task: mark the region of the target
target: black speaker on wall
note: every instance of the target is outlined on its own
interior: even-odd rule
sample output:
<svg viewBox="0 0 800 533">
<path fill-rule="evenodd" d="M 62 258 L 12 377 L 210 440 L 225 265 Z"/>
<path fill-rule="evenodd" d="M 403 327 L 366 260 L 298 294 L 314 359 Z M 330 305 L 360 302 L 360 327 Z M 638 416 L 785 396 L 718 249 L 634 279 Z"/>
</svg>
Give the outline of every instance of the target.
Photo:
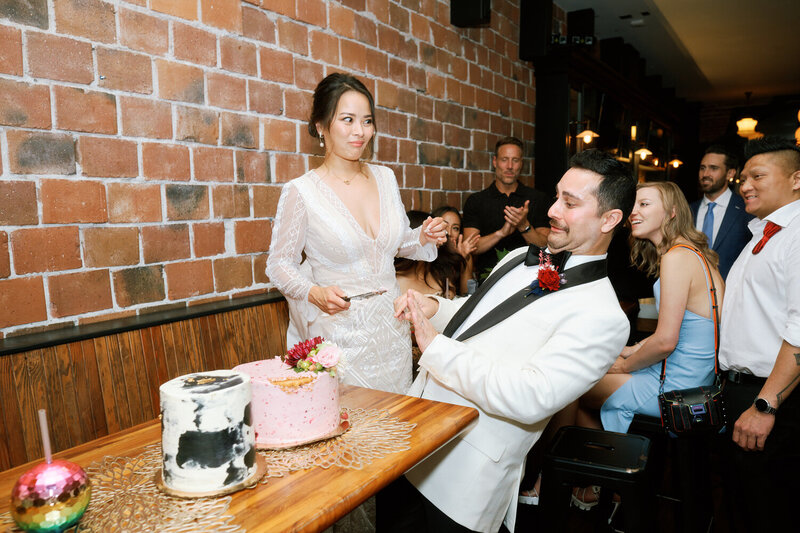
<svg viewBox="0 0 800 533">
<path fill-rule="evenodd" d="M 520 30 L 519 47 L 519 56 L 521 60 L 531 61 L 535 58 L 547 55 L 548 48 L 550 43 L 552 30 L 553 0 L 521 0 L 520 5 L 520 17 L 519 26 Z"/>
<path fill-rule="evenodd" d="M 451 25 L 458 27 L 472 27 L 485 25 L 490 23 L 491 13 L 491 0 L 451 0 Z"/>
</svg>

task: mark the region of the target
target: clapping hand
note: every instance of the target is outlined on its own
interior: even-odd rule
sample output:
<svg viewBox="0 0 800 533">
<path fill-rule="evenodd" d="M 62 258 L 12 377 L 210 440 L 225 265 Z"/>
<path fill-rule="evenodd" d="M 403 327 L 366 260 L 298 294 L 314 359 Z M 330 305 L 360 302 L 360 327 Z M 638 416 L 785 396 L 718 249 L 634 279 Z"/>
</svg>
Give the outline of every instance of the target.
<svg viewBox="0 0 800 533">
<path fill-rule="evenodd" d="M 434 339 L 438 333 L 427 318 L 434 314 L 438 306 L 438 302 L 424 296 L 420 293 L 410 289 L 406 294 L 402 295 L 395 300 L 395 316 L 410 321 L 413 326 L 415 335 L 419 349 L 423 353 Z"/>
<path fill-rule="evenodd" d="M 325 313 L 332 315 L 350 308 L 350 302 L 343 300 L 346 294 L 342 289 L 337 286 L 329 286 L 325 287 L 317 286 L 313 286 L 309 292 L 308 297 L 308 301 L 316 306 Z"/>
<path fill-rule="evenodd" d="M 480 238 L 480 233 L 475 233 L 465 239 L 463 234 L 459 234 L 455 244 L 458 252 L 465 260 L 469 260 L 472 253 L 474 253 L 477 248 L 478 241 Z"/>
<path fill-rule="evenodd" d="M 432 243 L 437 246 L 443 245 L 447 238 L 447 223 L 440 217 L 433 218 L 429 217 L 422 223 L 422 229 L 420 233 L 420 242 L 423 246 L 429 243 Z"/>
<path fill-rule="evenodd" d="M 515 228 L 519 231 L 523 230 L 528 226 L 528 222 L 527 218 L 529 210 L 530 201 L 527 199 L 522 207 L 505 206 L 504 213 L 505 222 L 513 228 Z"/>
</svg>

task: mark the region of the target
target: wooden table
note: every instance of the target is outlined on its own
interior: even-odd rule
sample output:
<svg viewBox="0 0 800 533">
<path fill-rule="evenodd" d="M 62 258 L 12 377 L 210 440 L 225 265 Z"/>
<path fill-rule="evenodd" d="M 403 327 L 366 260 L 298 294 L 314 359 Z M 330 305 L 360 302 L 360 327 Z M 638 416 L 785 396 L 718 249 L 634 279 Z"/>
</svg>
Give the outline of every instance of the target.
<svg viewBox="0 0 800 533">
<path fill-rule="evenodd" d="M 345 407 L 384 410 L 402 420 L 416 424 L 410 435 L 410 450 L 386 455 L 360 470 L 332 467 L 327 469 L 315 468 L 292 472 L 282 477 L 269 479 L 268 483 L 233 494 L 228 513 L 235 516 L 234 523 L 244 526 L 249 532 L 322 531 L 468 427 L 479 416 L 476 409 L 351 386 L 342 386 L 342 403 Z M 160 441 L 160 424 L 155 420 L 59 453 L 55 457 L 71 460 L 84 467 L 107 456 L 133 457 L 141 454 L 146 446 Z M 29 463 L 0 473 L 0 501 L 6 501 L 18 477 L 36 463 Z"/>
</svg>

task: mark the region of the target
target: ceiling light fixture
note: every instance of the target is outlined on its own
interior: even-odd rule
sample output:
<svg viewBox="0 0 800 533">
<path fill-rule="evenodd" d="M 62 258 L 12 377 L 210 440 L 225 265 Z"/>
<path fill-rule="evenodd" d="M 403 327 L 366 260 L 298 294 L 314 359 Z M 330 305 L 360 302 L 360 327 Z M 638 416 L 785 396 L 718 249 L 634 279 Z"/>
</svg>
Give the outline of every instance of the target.
<svg viewBox="0 0 800 533">
<path fill-rule="evenodd" d="M 755 131 L 758 121 L 750 116 L 745 116 L 736 122 L 737 126 L 737 135 L 747 139 L 753 139 L 763 137 L 763 134 Z M 748 91 L 745 92 L 746 100 L 746 106 L 749 102 L 752 92 Z M 749 110 L 745 113 L 749 114 Z"/>
<path fill-rule="evenodd" d="M 591 130 L 592 129 L 587 128 L 587 129 L 577 134 L 577 138 L 578 137 L 582 138 L 585 144 L 590 144 L 594 138 L 600 137 L 599 135 Z"/>
<path fill-rule="evenodd" d="M 648 156 L 652 155 L 652 152 L 648 149 L 645 147 L 643 147 L 635 151 L 635 154 L 639 156 L 641 160 L 645 160 Z"/>
<path fill-rule="evenodd" d="M 667 163 L 673 167 L 673 168 L 677 168 L 681 166 L 684 163 L 675 157 L 673 160 L 669 161 L 669 163 Z"/>
</svg>

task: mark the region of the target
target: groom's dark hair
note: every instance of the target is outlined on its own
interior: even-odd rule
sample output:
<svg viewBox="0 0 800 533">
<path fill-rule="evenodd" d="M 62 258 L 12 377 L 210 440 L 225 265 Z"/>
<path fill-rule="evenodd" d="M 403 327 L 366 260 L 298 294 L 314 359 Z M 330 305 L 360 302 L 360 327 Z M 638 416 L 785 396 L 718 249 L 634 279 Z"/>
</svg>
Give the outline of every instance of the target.
<svg viewBox="0 0 800 533">
<path fill-rule="evenodd" d="M 577 168 L 587 170 L 600 175 L 602 179 L 595 194 L 598 201 L 599 215 L 612 209 L 620 209 L 623 215 L 622 223 L 618 224 L 615 230 L 622 226 L 630 214 L 634 205 L 636 193 L 636 182 L 633 177 L 629 166 L 617 160 L 611 155 L 595 149 L 579 152 L 570 159 L 570 168 Z"/>
</svg>

